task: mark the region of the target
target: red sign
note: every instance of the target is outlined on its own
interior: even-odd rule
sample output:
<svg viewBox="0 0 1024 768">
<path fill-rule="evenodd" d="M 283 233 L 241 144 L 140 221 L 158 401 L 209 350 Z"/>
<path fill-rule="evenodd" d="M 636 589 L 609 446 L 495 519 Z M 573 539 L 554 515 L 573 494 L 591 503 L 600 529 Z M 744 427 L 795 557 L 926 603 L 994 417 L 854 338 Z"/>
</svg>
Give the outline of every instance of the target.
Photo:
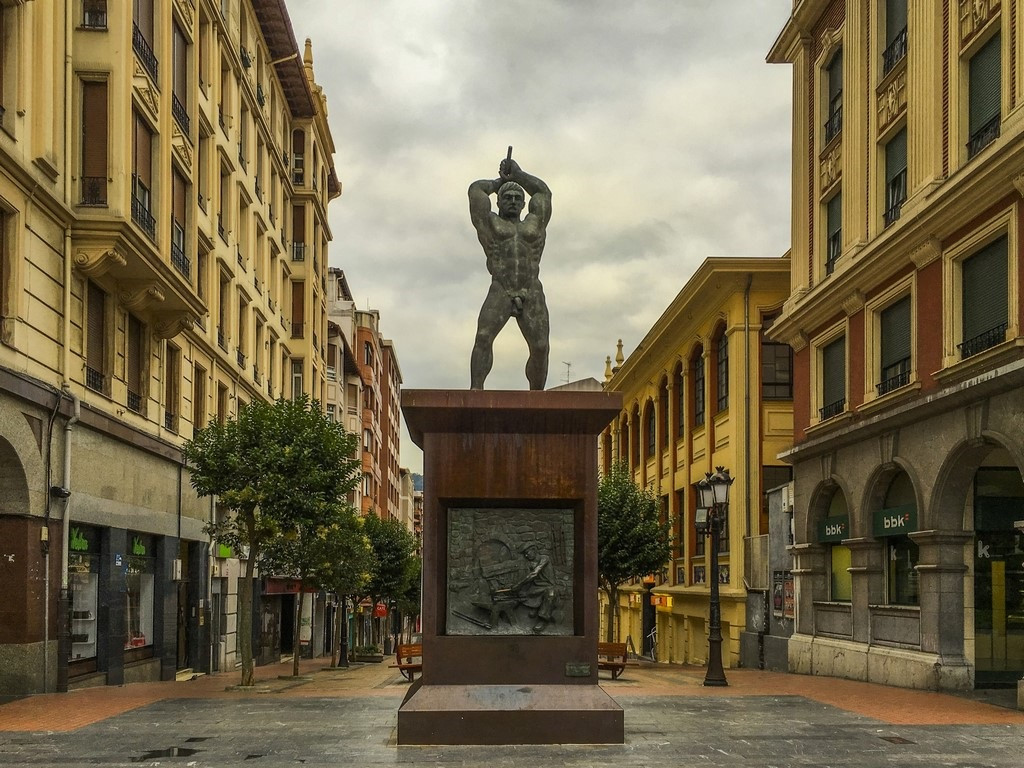
<svg viewBox="0 0 1024 768">
<path fill-rule="evenodd" d="M 374 617 L 378 618 L 382 618 L 386 617 L 387 613 L 387 609 L 386 605 L 381 603 L 377 603 L 374 607 Z"/>
</svg>

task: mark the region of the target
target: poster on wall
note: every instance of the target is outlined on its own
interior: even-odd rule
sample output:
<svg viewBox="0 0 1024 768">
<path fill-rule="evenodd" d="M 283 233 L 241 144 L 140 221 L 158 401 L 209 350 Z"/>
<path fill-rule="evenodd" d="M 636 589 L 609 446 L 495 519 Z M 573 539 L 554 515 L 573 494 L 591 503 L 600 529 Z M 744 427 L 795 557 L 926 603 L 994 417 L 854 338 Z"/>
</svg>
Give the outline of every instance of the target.
<svg viewBox="0 0 1024 768">
<path fill-rule="evenodd" d="M 776 617 L 782 617 L 784 608 L 784 571 L 773 571 L 772 588 L 772 603 L 773 615 Z"/>
<path fill-rule="evenodd" d="M 793 575 L 791 571 L 785 571 L 783 583 L 783 616 L 787 619 L 795 619 L 795 587 Z"/>
</svg>

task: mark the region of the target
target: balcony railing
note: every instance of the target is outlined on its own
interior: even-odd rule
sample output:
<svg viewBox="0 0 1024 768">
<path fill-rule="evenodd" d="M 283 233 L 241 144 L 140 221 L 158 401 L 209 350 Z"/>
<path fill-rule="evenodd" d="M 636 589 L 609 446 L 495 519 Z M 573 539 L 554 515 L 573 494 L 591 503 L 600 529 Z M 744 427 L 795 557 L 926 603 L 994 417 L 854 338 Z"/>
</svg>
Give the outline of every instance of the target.
<svg viewBox="0 0 1024 768">
<path fill-rule="evenodd" d="M 236 353 L 236 360 L 239 367 L 243 369 L 246 367 L 246 357 L 240 348 Z"/>
<path fill-rule="evenodd" d="M 306 243 L 294 242 L 292 245 L 292 261 L 304 261 L 306 253 Z"/>
<path fill-rule="evenodd" d="M 884 225 L 887 227 L 899 219 L 902 205 L 906 198 L 906 192 L 907 172 L 905 168 L 888 183 L 886 190 L 886 209 L 884 213 Z"/>
<path fill-rule="evenodd" d="M 296 154 L 293 158 L 293 167 L 292 176 L 294 185 L 299 186 L 304 185 L 304 155 Z"/>
<path fill-rule="evenodd" d="M 326 371 L 326 376 L 329 381 L 336 381 L 337 379 L 336 369 L 335 366 L 328 365 Z"/>
<path fill-rule="evenodd" d="M 245 270 L 245 265 L 240 245 L 236 245 L 236 255 L 237 263 Z"/>
<path fill-rule="evenodd" d="M 257 175 L 254 181 L 254 188 L 255 194 L 258 199 L 262 201 L 262 189 L 260 183 L 259 176 Z"/>
<path fill-rule="evenodd" d="M 842 230 L 840 228 L 828 236 L 827 245 L 827 253 L 825 265 L 826 271 L 826 275 L 831 275 L 835 268 L 836 263 L 840 255 L 841 247 L 841 236 Z"/>
<path fill-rule="evenodd" d="M 107 177 L 81 177 L 81 205 L 105 206 L 107 203 Z"/>
<path fill-rule="evenodd" d="M 273 385 L 269 376 L 266 383 L 266 389 L 268 397 L 273 397 Z"/>
<path fill-rule="evenodd" d="M 265 106 L 265 95 L 261 85 L 257 83 L 256 94 L 256 100 L 260 107 Z"/>
<path fill-rule="evenodd" d="M 998 114 L 971 135 L 967 145 L 968 159 L 972 159 L 986 147 L 997 139 L 1000 134 L 1000 122 L 1001 118 Z"/>
<path fill-rule="evenodd" d="M 1009 324 L 1005 322 L 997 326 L 976 336 L 959 343 L 957 346 L 961 353 L 961 358 L 966 359 L 1001 343 L 1005 340 L 1005 333 Z"/>
<path fill-rule="evenodd" d="M 172 240 L 171 247 L 171 263 L 187 281 L 191 281 L 191 265 L 190 260 L 185 253 L 182 245 Z"/>
<path fill-rule="evenodd" d="M 224 114 L 224 110 L 223 106 L 218 106 L 218 124 L 226 136 L 227 132 L 226 122 Z"/>
<path fill-rule="evenodd" d="M 217 341 L 218 345 L 222 350 L 226 352 L 228 348 L 227 345 L 226 338 L 222 329 L 218 327 L 217 336 Z"/>
<path fill-rule="evenodd" d="M 271 225 L 276 227 L 276 220 L 274 208 L 272 204 L 268 206 L 268 214 Z"/>
<path fill-rule="evenodd" d="M 127 405 L 128 409 L 136 413 L 141 413 L 141 395 L 128 389 L 127 394 Z"/>
<path fill-rule="evenodd" d="M 139 226 L 148 234 L 150 238 L 155 239 L 155 219 L 152 215 L 146 203 L 133 194 L 132 197 L 132 217 L 134 222 Z"/>
<path fill-rule="evenodd" d="M 167 431 L 176 431 L 176 413 L 165 409 L 164 418 L 164 426 Z"/>
<path fill-rule="evenodd" d="M 89 366 L 86 366 L 86 385 L 89 389 L 100 392 L 103 392 L 105 388 L 105 377 L 102 372 Z"/>
<path fill-rule="evenodd" d="M 882 369 L 882 380 L 876 386 L 877 394 L 880 396 L 907 385 L 910 378 L 910 358 L 908 357 Z"/>
<path fill-rule="evenodd" d="M 262 384 L 262 375 L 257 365 L 253 365 L 253 379 L 255 384 L 260 385 Z"/>
<path fill-rule="evenodd" d="M 907 55 L 907 29 L 906 27 L 900 32 L 883 52 L 883 77 L 895 68 L 895 66 Z"/>
<path fill-rule="evenodd" d="M 819 409 L 820 420 L 824 421 L 833 417 L 841 413 L 845 410 L 845 398 L 842 398 L 827 405 Z"/>
<path fill-rule="evenodd" d="M 240 56 L 241 62 L 244 68 L 247 69 L 251 68 L 252 64 L 251 56 L 247 50 L 244 46 L 240 46 Z"/>
<path fill-rule="evenodd" d="M 246 168 L 246 159 L 244 153 L 244 146 L 240 141 L 238 144 L 238 160 L 241 167 L 244 171 Z"/>
<path fill-rule="evenodd" d="M 300 321 L 293 321 L 291 325 L 291 338 L 304 338 L 304 323 Z"/>
<path fill-rule="evenodd" d="M 133 22 L 133 49 L 148 72 L 154 82 L 158 82 L 158 61 L 149 42 L 138 25 Z"/>
<path fill-rule="evenodd" d="M 107 29 L 107 4 L 106 0 L 84 0 L 83 7 L 82 27 L 88 29 Z"/>
<path fill-rule="evenodd" d="M 190 119 L 186 107 L 180 100 L 176 94 L 172 94 L 172 115 L 187 137 L 189 135 L 190 127 Z"/>
<path fill-rule="evenodd" d="M 842 127 L 842 104 L 834 107 L 824 125 L 824 143 L 827 144 L 833 140 L 841 131 Z"/>
</svg>

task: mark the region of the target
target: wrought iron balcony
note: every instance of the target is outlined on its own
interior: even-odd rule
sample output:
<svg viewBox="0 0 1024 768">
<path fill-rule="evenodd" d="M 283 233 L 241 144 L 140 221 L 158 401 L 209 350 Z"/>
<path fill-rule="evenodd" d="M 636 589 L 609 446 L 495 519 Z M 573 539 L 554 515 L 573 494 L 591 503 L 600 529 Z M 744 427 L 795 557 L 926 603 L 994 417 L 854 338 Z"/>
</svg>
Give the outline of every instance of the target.
<svg viewBox="0 0 1024 768">
<path fill-rule="evenodd" d="M 259 176 L 257 175 L 254 181 L 254 188 L 255 194 L 258 199 L 262 201 L 262 188 L 260 184 Z"/>
<path fill-rule="evenodd" d="M 886 189 L 886 209 L 884 213 L 884 224 L 886 227 L 899 219 L 902 205 L 906 198 L 906 192 L 907 172 L 905 168 L 889 182 Z"/>
<path fill-rule="evenodd" d="M 1008 324 L 1005 322 L 997 326 L 976 336 L 959 343 L 957 346 L 961 353 L 961 358 L 966 359 L 1001 343 L 1005 340 L 1005 334 Z"/>
<path fill-rule="evenodd" d="M 261 85 L 257 83 L 256 94 L 256 100 L 260 107 L 265 106 L 265 95 Z"/>
<path fill-rule="evenodd" d="M 883 77 L 893 70 L 898 63 L 903 60 L 907 53 L 907 44 L 908 40 L 906 27 L 901 31 L 883 52 Z"/>
<path fill-rule="evenodd" d="M 182 245 L 172 240 L 171 247 L 171 263 L 187 281 L 191 281 L 191 261 L 185 253 Z"/>
<path fill-rule="evenodd" d="M 169 431 L 176 431 L 176 415 L 174 411 L 165 410 L 164 417 L 164 427 Z"/>
<path fill-rule="evenodd" d="M 238 142 L 238 160 L 240 165 L 243 170 L 245 170 L 247 166 L 246 163 L 246 159 L 244 153 L 244 148 L 242 142 Z"/>
<path fill-rule="evenodd" d="M 141 404 L 142 402 L 141 395 L 129 389 L 127 392 L 127 400 L 126 404 L 128 409 L 136 413 L 141 413 Z"/>
<path fill-rule="evenodd" d="M 226 234 L 223 223 L 223 215 L 218 213 L 217 220 L 217 225 L 218 233 L 220 237 L 225 244 L 228 242 Z"/>
<path fill-rule="evenodd" d="M 132 197 L 132 215 L 133 221 L 145 231 L 151 239 L 155 239 L 155 219 L 152 215 L 146 203 L 133 194 Z"/>
<path fill-rule="evenodd" d="M 335 366 L 328 365 L 326 369 L 326 376 L 329 381 L 337 381 L 337 375 Z"/>
<path fill-rule="evenodd" d="M 291 325 L 291 338 L 304 338 L 304 323 L 300 321 L 293 321 Z"/>
<path fill-rule="evenodd" d="M 158 82 L 158 61 L 149 42 L 138 25 L 133 22 L 133 49 L 138 56 L 144 67 L 150 75 L 154 82 Z"/>
<path fill-rule="evenodd" d="M 100 371 L 87 365 L 85 373 L 86 385 L 89 389 L 100 392 L 105 392 L 105 375 Z"/>
<path fill-rule="evenodd" d="M 968 159 L 972 159 L 986 147 L 997 139 L 1000 134 L 1000 126 L 1001 116 L 998 114 L 990 120 L 972 134 L 967 144 Z"/>
<path fill-rule="evenodd" d="M 236 253 L 237 263 L 245 270 L 245 265 L 240 245 L 236 245 Z"/>
<path fill-rule="evenodd" d="M 176 94 L 172 94 L 172 115 L 187 137 L 189 135 L 190 127 L 190 119 L 186 107 L 180 100 Z"/>
<path fill-rule="evenodd" d="M 81 177 L 81 205 L 104 206 L 107 204 L 107 177 Z"/>
<path fill-rule="evenodd" d="M 205 213 L 207 210 L 207 198 L 200 192 L 197 196 L 197 200 L 199 208 Z"/>
<path fill-rule="evenodd" d="M 258 386 L 262 384 L 262 375 L 257 365 L 253 365 L 253 377 L 254 383 L 258 385 Z"/>
<path fill-rule="evenodd" d="M 845 411 L 845 398 L 842 398 L 827 405 L 819 409 L 819 416 L 822 421 L 832 418 Z"/>
<path fill-rule="evenodd" d="M 824 125 L 824 143 L 827 144 L 833 140 L 841 131 L 842 127 L 842 106 L 841 104 L 834 107 Z"/>
<path fill-rule="evenodd" d="M 217 341 L 218 345 L 225 353 L 228 349 L 225 335 L 222 328 L 218 328 L 217 335 Z"/>
<path fill-rule="evenodd" d="M 236 360 L 239 367 L 243 369 L 246 367 L 246 357 L 242 350 L 238 349 L 236 353 Z"/>
<path fill-rule="evenodd" d="M 910 379 L 910 358 L 907 357 L 887 367 L 882 370 L 882 380 L 876 386 L 877 394 L 880 396 L 907 385 Z"/>
<path fill-rule="evenodd" d="M 239 50 L 241 62 L 245 69 L 250 69 L 252 65 L 252 61 L 251 56 L 247 50 L 244 46 L 240 46 L 240 50 Z"/>
<path fill-rule="evenodd" d="M 224 109 L 222 105 L 218 105 L 218 122 L 219 126 L 226 135 L 227 133 L 226 123 L 224 113 Z"/>
<path fill-rule="evenodd" d="M 292 245 L 292 261 L 304 261 L 306 253 L 306 244 L 301 242 L 294 242 Z"/>
</svg>

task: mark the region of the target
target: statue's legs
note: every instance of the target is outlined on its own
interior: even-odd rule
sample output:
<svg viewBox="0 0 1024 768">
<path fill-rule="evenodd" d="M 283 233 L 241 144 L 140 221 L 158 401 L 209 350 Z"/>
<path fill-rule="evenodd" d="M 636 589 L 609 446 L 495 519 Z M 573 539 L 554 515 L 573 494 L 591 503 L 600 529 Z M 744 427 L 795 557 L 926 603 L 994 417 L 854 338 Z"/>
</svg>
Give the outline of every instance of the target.
<svg viewBox="0 0 1024 768">
<path fill-rule="evenodd" d="M 471 357 L 471 389 L 483 389 L 485 380 L 493 365 L 493 341 L 507 322 L 511 314 L 511 303 L 504 289 L 492 281 L 490 288 L 481 308 L 478 319 L 478 325 L 475 342 Z"/>
<path fill-rule="evenodd" d="M 529 348 L 529 357 L 526 367 L 526 373 L 531 390 L 544 390 L 548 371 L 549 353 L 549 318 L 542 287 L 539 283 L 524 296 L 523 310 L 517 321 Z"/>
</svg>

